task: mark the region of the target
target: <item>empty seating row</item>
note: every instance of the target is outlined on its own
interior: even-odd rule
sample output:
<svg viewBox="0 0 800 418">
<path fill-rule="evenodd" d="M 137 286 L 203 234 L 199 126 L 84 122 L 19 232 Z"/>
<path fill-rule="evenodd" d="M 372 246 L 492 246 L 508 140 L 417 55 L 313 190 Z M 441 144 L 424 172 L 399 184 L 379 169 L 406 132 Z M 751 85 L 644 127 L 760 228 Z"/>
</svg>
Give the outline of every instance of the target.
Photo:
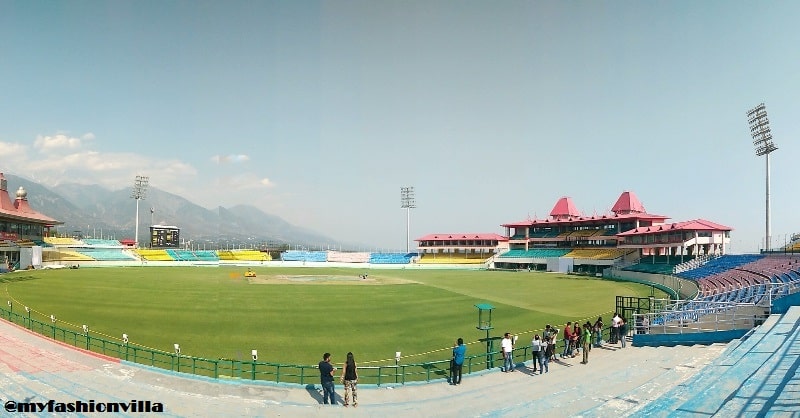
<svg viewBox="0 0 800 418">
<path fill-rule="evenodd" d="M 95 247 L 117 247 L 121 248 L 122 244 L 118 240 L 106 239 L 82 239 L 83 243 L 88 246 Z"/>
<path fill-rule="evenodd" d="M 77 252 L 87 256 L 96 261 L 127 261 L 136 260 L 136 258 L 129 253 L 121 249 L 84 248 L 74 250 Z"/>
<path fill-rule="evenodd" d="M 249 249 L 244 249 L 240 250 L 218 250 L 218 260 L 237 261 L 268 261 L 272 260 L 271 256 L 268 253 L 257 250 Z"/>
<path fill-rule="evenodd" d="M 78 261 L 95 261 L 92 257 L 80 253 L 76 251 L 68 250 L 51 250 L 47 251 L 42 251 L 42 261 L 47 262 L 62 262 L 67 261 L 71 262 Z"/>
<path fill-rule="evenodd" d="M 138 249 L 134 251 L 142 260 L 151 261 L 175 261 L 169 254 L 166 250 L 162 249 Z"/>
<path fill-rule="evenodd" d="M 371 253 L 367 252 L 352 252 L 332 251 L 328 251 L 328 261 L 331 262 L 356 263 L 366 263 L 370 262 Z"/>
<path fill-rule="evenodd" d="M 73 238 L 63 237 L 44 237 L 43 239 L 45 243 L 56 246 L 81 246 L 86 245 L 79 240 Z"/>
<path fill-rule="evenodd" d="M 572 250 L 566 249 L 544 248 L 537 248 L 528 250 L 520 249 L 512 249 L 500 255 L 499 258 L 541 258 L 562 257 Z"/>
<path fill-rule="evenodd" d="M 600 260 L 613 260 L 624 256 L 634 250 L 630 250 L 609 248 L 607 249 L 575 249 L 565 255 L 564 257 L 593 259 Z"/>
<path fill-rule="evenodd" d="M 413 258 L 418 254 L 415 253 L 371 253 L 368 261 L 372 264 L 409 264 Z"/>
<path fill-rule="evenodd" d="M 485 262 L 488 260 L 489 256 L 485 254 L 454 254 L 447 253 L 443 254 L 423 254 L 418 262 L 421 264 L 480 264 Z"/>
<path fill-rule="evenodd" d="M 765 257 L 759 254 L 740 254 L 738 255 L 725 255 L 711 260 L 695 269 L 685 271 L 677 274 L 680 277 L 687 279 L 697 279 L 719 273 L 751 263 Z"/>
<path fill-rule="evenodd" d="M 284 261 L 292 261 L 315 262 L 327 262 L 327 251 L 309 251 L 293 250 L 289 250 L 281 253 L 281 259 Z"/>
</svg>

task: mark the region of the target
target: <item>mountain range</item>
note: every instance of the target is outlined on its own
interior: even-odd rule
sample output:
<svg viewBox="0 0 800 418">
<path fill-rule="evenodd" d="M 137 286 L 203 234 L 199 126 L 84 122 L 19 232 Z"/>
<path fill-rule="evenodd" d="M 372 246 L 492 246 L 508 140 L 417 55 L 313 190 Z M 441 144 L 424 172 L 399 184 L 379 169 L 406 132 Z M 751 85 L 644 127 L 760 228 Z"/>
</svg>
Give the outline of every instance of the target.
<svg viewBox="0 0 800 418">
<path fill-rule="evenodd" d="M 210 249 L 244 246 L 301 246 L 318 249 L 332 247 L 342 248 L 355 247 L 359 244 L 346 244 L 311 230 L 291 224 L 277 216 L 265 213 L 252 205 L 238 205 L 231 207 L 204 208 L 182 197 L 150 186 L 147 190 L 146 198 L 139 201 L 139 243 L 146 243 L 151 223 L 180 227 L 181 240 Z M 16 191 L 20 186 L 26 189 L 29 203 L 34 210 L 65 223 L 56 227 L 58 235 L 117 239 L 134 238 L 136 210 L 136 201 L 131 198 L 131 189 L 111 190 L 98 185 L 84 185 L 72 183 L 61 184 L 54 190 L 28 179 L 6 173 L 10 198 L 14 200 Z"/>
</svg>

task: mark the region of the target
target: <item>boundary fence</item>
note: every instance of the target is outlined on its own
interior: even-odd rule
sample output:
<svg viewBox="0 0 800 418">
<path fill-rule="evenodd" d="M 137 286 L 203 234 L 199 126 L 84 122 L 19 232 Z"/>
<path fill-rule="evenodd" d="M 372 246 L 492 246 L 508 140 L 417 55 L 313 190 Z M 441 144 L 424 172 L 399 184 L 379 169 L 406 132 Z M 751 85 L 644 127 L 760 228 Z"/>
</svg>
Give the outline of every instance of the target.
<svg viewBox="0 0 800 418">
<path fill-rule="evenodd" d="M 249 361 L 226 359 L 209 359 L 149 348 L 126 342 L 116 341 L 91 335 L 91 329 L 84 332 L 67 329 L 59 326 L 57 321 L 42 321 L 31 317 L 30 312 L 22 314 L 0 306 L 0 317 L 40 335 L 75 347 L 118 359 L 171 371 L 219 379 L 235 379 L 306 385 L 319 383 L 318 367 L 314 365 L 283 364 L 253 360 Z M 359 384 L 392 385 L 423 381 L 428 382 L 449 377 L 450 357 L 446 359 L 417 363 L 370 366 L 359 366 Z M 503 364 L 502 351 L 493 350 L 466 356 L 463 368 L 465 375 L 498 367 Z M 518 364 L 532 359 L 531 346 L 527 343 L 520 343 L 514 350 L 514 361 Z M 556 346 L 557 355 L 563 348 L 563 340 L 558 340 Z M 609 336 L 610 328 L 604 328 L 604 336 Z M 501 337 L 492 337 L 493 342 Z M 500 344 L 489 344 L 494 347 Z"/>
</svg>

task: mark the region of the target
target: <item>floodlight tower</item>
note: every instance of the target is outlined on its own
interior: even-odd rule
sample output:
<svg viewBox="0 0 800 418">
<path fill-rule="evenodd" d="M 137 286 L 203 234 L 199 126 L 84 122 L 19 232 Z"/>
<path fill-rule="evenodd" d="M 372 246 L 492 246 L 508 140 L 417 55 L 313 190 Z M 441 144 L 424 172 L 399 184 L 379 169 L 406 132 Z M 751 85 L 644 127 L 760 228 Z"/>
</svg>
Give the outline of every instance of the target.
<svg viewBox="0 0 800 418">
<path fill-rule="evenodd" d="M 135 248 L 139 248 L 138 244 L 139 226 L 139 201 L 145 199 L 149 181 L 149 177 L 137 175 L 135 179 L 132 191 L 131 198 L 136 200 L 135 234 Z"/>
<path fill-rule="evenodd" d="M 770 165 L 769 154 L 778 149 L 772 141 L 771 131 L 764 103 L 762 103 L 747 112 L 748 120 L 755 150 L 757 156 L 765 156 L 766 164 L 766 219 L 765 250 L 769 251 L 771 247 L 770 205 Z"/>
<path fill-rule="evenodd" d="M 410 211 L 412 208 L 416 208 L 416 204 L 414 194 L 414 189 L 413 185 L 408 187 L 401 187 L 401 208 L 406 209 L 407 213 L 407 226 L 406 249 L 406 253 L 410 253 Z"/>
</svg>

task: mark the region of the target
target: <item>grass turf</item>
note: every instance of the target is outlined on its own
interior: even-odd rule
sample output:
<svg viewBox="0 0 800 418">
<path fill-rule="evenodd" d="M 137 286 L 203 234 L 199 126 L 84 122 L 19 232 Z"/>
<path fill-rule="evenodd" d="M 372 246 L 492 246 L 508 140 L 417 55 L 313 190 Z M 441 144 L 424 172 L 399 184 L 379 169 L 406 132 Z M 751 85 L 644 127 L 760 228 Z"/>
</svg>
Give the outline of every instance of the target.
<svg viewBox="0 0 800 418">
<path fill-rule="evenodd" d="M 357 280 L 332 285 L 308 284 L 251 284 L 243 277 L 244 269 L 223 267 L 129 267 L 19 272 L 6 276 L 15 280 L 2 284 L 7 297 L 14 302 L 15 312 L 21 312 L 23 304 L 32 307 L 36 319 L 44 320 L 54 313 L 62 327 L 78 330 L 82 324 L 88 324 L 93 335 L 105 335 L 110 339 L 118 339 L 126 332 L 132 343 L 171 352 L 173 343 L 180 343 L 183 354 L 213 359 L 222 358 L 249 360 L 251 348 L 259 350 L 259 360 L 291 364 L 315 364 L 326 350 L 334 354 L 334 361 L 342 361 L 347 350 L 356 353 L 359 364 L 393 364 L 395 351 L 402 351 L 405 364 L 449 358 L 449 349 L 458 336 L 470 344 L 485 336 L 485 332 L 477 330 L 477 303 L 487 302 L 494 305 L 492 337 L 508 331 L 518 334 L 523 343 L 547 324 L 562 325 L 567 321 L 594 319 L 602 314 L 609 323 L 616 295 L 649 297 L 651 288 L 636 284 L 546 273 L 444 270 L 367 270 L 370 280 L 407 281 L 411 283 L 362 286 Z M 260 278 L 281 275 L 339 276 L 351 278 L 363 272 L 356 269 L 317 268 L 254 268 Z M 471 351 L 481 351 L 480 344 Z"/>
</svg>

